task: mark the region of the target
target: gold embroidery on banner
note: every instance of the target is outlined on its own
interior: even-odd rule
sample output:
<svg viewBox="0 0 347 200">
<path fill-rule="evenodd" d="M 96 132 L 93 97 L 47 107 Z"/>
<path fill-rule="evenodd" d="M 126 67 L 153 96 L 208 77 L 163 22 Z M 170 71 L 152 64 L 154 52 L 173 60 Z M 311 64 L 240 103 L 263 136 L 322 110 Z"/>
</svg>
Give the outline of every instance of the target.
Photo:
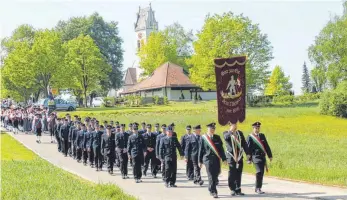
<svg viewBox="0 0 347 200">
<path fill-rule="evenodd" d="M 221 68 L 225 66 L 227 66 L 231 67 L 236 65 L 236 64 L 244 66 L 242 65 L 245 65 L 246 61 L 246 60 L 243 62 L 238 62 L 236 59 L 234 62 L 230 64 L 226 61 L 221 65 L 217 65 L 215 62 L 215 65 L 216 67 Z"/>
</svg>

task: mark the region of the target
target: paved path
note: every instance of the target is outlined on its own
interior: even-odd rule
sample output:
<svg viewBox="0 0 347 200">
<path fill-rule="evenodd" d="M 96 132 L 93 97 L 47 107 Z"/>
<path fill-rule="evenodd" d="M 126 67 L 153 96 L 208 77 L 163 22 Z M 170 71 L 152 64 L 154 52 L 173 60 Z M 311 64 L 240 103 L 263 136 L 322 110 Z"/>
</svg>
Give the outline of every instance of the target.
<svg viewBox="0 0 347 200">
<path fill-rule="evenodd" d="M 130 179 L 123 180 L 118 169 L 115 170 L 115 175 L 111 176 L 105 170 L 102 172 L 96 172 L 95 169 L 77 162 L 70 157 L 65 157 L 57 151 L 56 144 L 50 144 L 50 136 L 43 136 L 41 145 L 35 142 L 36 137 L 32 135 L 21 134 L 11 135 L 20 142 L 43 158 L 55 165 L 86 179 L 98 183 L 113 183 L 122 188 L 127 193 L 137 197 L 142 200 L 199 200 L 212 199 L 207 189 L 207 180 L 205 168 L 202 168 L 202 175 L 205 182 L 204 187 L 196 186 L 185 178 L 184 161 L 178 161 L 177 188 L 165 188 L 160 176 L 156 179 L 149 177 L 143 177 L 143 182 L 136 184 L 132 178 L 132 171 L 129 167 L 129 175 Z M 267 194 L 259 195 L 254 193 L 254 186 L 255 176 L 244 174 L 242 178 L 242 189 L 246 196 L 242 197 L 232 197 L 232 198 L 255 199 L 343 199 L 347 199 L 347 189 L 336 188 L 310 184 L 293 182 L 264 177 L 263 191 Z M 227 172 L 224 170 L 220 177 L 220 184 L 218 187 L 219 198 L 231 198 L 227 182 Z"/>
</svg>

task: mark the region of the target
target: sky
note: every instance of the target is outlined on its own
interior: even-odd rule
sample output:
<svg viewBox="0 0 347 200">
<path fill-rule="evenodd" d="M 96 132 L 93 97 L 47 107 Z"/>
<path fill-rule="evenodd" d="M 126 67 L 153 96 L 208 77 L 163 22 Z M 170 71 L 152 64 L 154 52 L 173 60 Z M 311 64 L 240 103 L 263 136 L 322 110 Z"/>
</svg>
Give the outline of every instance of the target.
<svg viewBox="0 0 347 200">
<path fill-rule="evenodd" d="M 309 70 L 313 67 L 309 61 L 307 50 L 321 30 L 332 16 L 337 15 L 341 15 L 343 11 L 342 0 L 311 1 L 313 0 L 299 1 L 295 0 L 291 1 L 240 1 L 204 1 L 190 0 L 168 1 L 164 0 L 150 1 L 141 1 L 91 0 L 87 1 L 81 0 L 68 0 L 64 1 L 54 0 L 38 0 L 34 1 L 24 0 L 20 1 L 8 0 L 0 0 L 0 39 L 10 36 L 13 30 L 21 24 L 30 24 L 35 28 L 53 28 L 59 20 L 67 20 L 72 17 L 90 15 L 96 11 L 107 21 L 117 21 L 119 24 L 119 34 L 123 41 L 122 47 L 124 51 L 123 69 L 131 67 L 136 58 L 136 37 L 134 29 L 134 25 L 139 6 L 144 7 L 148 6 L 150 2 L 155 13 L 155 17 L 158 22 L 160 30 L 176 22 L 180 23 L 187 30 L 192 29 L 195 33 L 201 29 L 204 23 L 205 16 L 209 13 L 212 15 L 231 11 L 236 14 L 242 14 L 250 18 L 252 22 L 258 24 L 262 33 L 267 34 L 273 48 L 273 54 L 274 58 L 270 63 L 270 69 L 273 69 L 276 65 L 280 65 L 293 84 L 293 88 L 296 94 L 301 93 L 301 80 L 303 63 L 306 61 Z"/>
</svg>

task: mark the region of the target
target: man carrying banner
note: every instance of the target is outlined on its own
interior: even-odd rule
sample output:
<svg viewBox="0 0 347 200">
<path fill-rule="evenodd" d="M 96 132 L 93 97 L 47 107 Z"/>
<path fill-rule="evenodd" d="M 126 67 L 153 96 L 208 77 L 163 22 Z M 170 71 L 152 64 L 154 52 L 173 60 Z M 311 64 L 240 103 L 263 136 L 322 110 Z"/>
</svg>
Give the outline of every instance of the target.
<svg viewBox="0 0 347 200">
<path fill-rule="evenodd" d="M 263 194 L 265 193 L 261 191 L 264 173 L 264 168 L 265 168 L 267 172 L 268 170 L 266 162 L 266 154 L 269 158 L 271 162 L 273 157 L 273 156 L 269 145 L 264 134 L 260 133 L 260 128 L 261 124 L 260 122 L 256 122 L 252 124 L 253 128 L 253 133 L 250 134 L 247 139 L 247 145 L 251 156 L 248 161 L 249 165 L 252 161 L 253 162 L 256 169 L 256 179 L 255 192 L 259 194 Z"/>
<path fill-rule="evenodd" d="M 199 148 L 199 158 L 200 168 L 201 168 L 203 163 L 205 165 L 208 176 L 209 186 L 208 188 L 211 196 L 215 197 L 213 198 L 218 198 L 218 194 L 216 186 L 218 181 L 218 175 L 220 174 L 221 166 L 220 161 L 226 162 L 226 158 L 223 147 L 223 143 L 219 135 L 214 135 L 215 129 L 215 123 L 212 123 L 207 125 L 208 129 L 208 133 L 202 136 L 202 139 L 201 144 Z"/>
<path fill-rule="evenodd" d="M 223 133 L 226 144 L 226 150 L 227 148 L 226 155 L 229 166 L 228 183 L 228 184 L 231 191 L 231 195 L 233 196 L 238 195 L 238 196 L 243 195 L 245 194 L 241 192 L 241 179 L 243 168 L 243 153 L 247 154 L 247 158 L 250 158 L 250 154 L 248 151 L 248 147 L 245 138 L 243 134 L 240 130 L 237 130 L 237 124 L 235 123 L 230 123 L 230 127 L 229 131 L 226 131 Z"/>
</svg>

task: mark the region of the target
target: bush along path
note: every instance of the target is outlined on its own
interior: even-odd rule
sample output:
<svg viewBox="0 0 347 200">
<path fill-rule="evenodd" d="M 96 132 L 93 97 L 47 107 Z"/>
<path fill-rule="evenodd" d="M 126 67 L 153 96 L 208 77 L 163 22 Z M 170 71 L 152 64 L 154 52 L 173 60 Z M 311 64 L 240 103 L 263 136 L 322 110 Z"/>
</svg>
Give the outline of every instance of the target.
<svg viewBox="0 0 347 200">
<path fill-rule="evenodd" d="M 95 183 L 108 183 L 115 184 L 125 192 L 143 200 L 175 200 L 179 199 L 192 200 L 198 199 L 203 200 L 212 198 L 209 194 L 207 187 L 206 169 L 202 167 L 202 177 L 205 182 L 204 186 L 198 186 L 187 180 L 185 176 L 185 166 L 183 161 L 178 161 L 177 188 L 166 188 L 159 175 L 158 179 L 153 178 L 149 175 L 143 178 L 143 183 L 135 183 L 131 178 L 133 177 L 130 170 L 129 179 L 123 180 L 117 168 L 113 175 L 109 175 L 105 170 L 98 172 L 88 166 L 84 166 L 71 158 L 62 156 L 57 150 L 55 144 L 51 144 L 49 136 L 43 136 L 41 144 L 36 143 L 33 135 L 19 134 L 14 135 L 10 133 L 9 134 L 25 146 L 43 158 L 55 165 L 63 169 Z M 330 187 L 318 185 L 303 183 L 287 181 L 271 178 L 265 176 L 263 190 L 267 194 L 259 195 L 254 193 L 254 185 L 255 179 L 254 175 L 244 174 L 242 178 L 242 191 L 247 195 L 240 198 L 269 199 L 287 198 L 294 199 L 347 199 L 347 188 Z M 227 198 L 231 197 L 227 181 L 227 172 L 223 171 L 219 177 L 220 183 L 218 187 L 219 198 Z M 113 198 L 103 198 L 106 199 L 128 199 L 125 197 L 115 197 Z M 41 190 L 50 189 L 43 186 Z M 28 181 L 27 187 L 31 187 Z"/>
</svg>

